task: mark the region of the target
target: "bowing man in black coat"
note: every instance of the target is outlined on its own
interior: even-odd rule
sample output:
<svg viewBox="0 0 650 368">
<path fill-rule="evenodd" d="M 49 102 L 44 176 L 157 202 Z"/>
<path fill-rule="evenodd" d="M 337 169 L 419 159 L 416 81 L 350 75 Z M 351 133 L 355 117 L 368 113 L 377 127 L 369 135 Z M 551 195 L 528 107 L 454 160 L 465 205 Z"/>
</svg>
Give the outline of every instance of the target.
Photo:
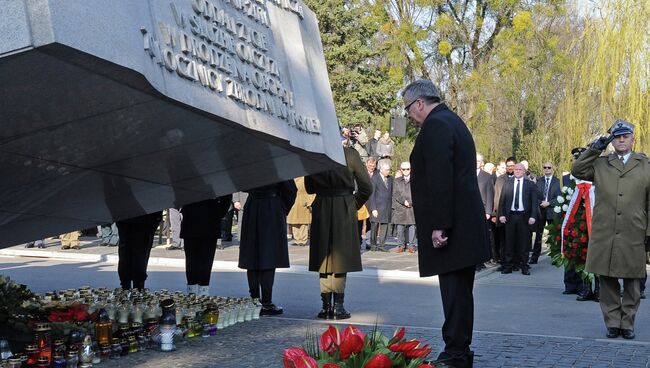
<svg viewBox="0 0 650 368">
<path fill-rule="evenodd" d="M 408 85 L 403 92 L 403 100 L 408 116 L 421 127 L 410 157 L 412 172 L 410 181 L 418 242 L 418 258 L 421 277 L 438 275 L 445 320 L 442 330 L 445 348 L 438 358 L 455 367 L 472 367 L 473 354 L 470 350 L 474 318 L 473 285 L 476 265 L 488 261 L 490 253 L 485 224 L 485 212 L 478 187 L 475 162 L 476 151 L 472 136 L 464 122 L 441 101 L 439 90 L 429 80 L 418 80 Z"/>
<path fill-rule="evenodd" d="M 187 287 L 188 293 L 193 293 L 199 295 L 209 295 L 209 282 L 217 245 L 217 240 L 221 235 L 221 221 L 231 205 L 232 195 L 228 195 L 185 205 L 181 209 L 182 217 L 180 237 L 184 239 Z"/>
<path fill-rule="evenodd" d="M 537 189 L 534 183 L 524 177 L 526 170 L 523 164 L 517 163 L 514 169 L 514 177 L 507 180 L 500 195 L 499 212 L 499 222 L 505 225 L 506 238 L 505 255 L 502 274 L 512 273 L 513 268 L 521 268 L 522 274 L 529 275 L 528 254 L 530 248 L 531 234 L 531 228 L 539 217 L 539 208 L 537 198 Z"/>
<path fill-rule="evenodd" d="M 546 225 L 553 222 L 555 214 L 553 210 L 558 203 L 556 198 L 561 194 L 560 181 L 553 174 L 553 165 L 549 162 L 545 162 L 543 166 L 544 175 L 537 178 L 536 184 L 538 192 L 539 214 L 540 216 L 535 227 L 535 239 L 530 259 L 530 264 L 536 264 L 541 252 L 541 242 L 544 229 Z"/>
<path fill-rule="evenodd" d="M 247 274 L 250 294 L 252 298 L 261 298 L 262 308 L 260 315 L 277 315 L 283 312 L 282 308 L 274 305 L 272 301 L 272 290 L 276 268 L 289 268 L 289 262 L 286 218 L 295 201 L 297 194 L 297 188 L 293 179 L 273 184 L 246 191 L 249 195 L 246 202 L 243 215 L 238 268 L 247 269 Z"/>
</svg>

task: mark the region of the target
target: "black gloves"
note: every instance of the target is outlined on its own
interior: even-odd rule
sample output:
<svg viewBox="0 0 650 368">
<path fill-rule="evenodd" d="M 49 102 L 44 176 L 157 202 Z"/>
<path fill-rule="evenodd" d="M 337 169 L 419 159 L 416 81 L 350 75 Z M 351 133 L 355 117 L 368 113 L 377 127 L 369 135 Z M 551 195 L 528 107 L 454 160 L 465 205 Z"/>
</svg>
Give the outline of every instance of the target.
<svg viewBox="0 0 650 368">
<path fill-rule="evenodd" d="M 650 237 L 647 236 L 645 242 L 645 248 L 646 252 L 650 252 Z"/>
<path fill-rule="evenodd" d="M 591 143 L 590 142 L 589 147 L 595 150 L 601 151 L 605 149 L 606 148 L 608 144 L 612 142 L 614 138 L 612 135 L 608 135 L 610 136 L 602 136 L 598 138 Z"/>
</svg>

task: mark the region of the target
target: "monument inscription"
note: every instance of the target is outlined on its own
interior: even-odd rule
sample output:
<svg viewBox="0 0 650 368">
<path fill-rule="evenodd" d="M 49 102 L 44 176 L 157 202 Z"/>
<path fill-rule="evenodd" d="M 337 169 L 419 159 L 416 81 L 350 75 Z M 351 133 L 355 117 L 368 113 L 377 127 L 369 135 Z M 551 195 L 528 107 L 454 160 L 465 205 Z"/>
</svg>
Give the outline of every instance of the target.
<svg viewBox="0 0 650 368">
<path fill-rule="evenodd" d="M 140 28 L 143 38 L 143 47 L 149 57 L 168 72 L 213 91 L 217 103 L 238 103 L 242 106 L 281 119 L 289 126 L 305 133 L 320 134 L 321 126 L 319 119 L 298 113 L 295 109 L 294 95 L 272 54 L 279 52 L 275 47 L 266 0 L 188 0 L 185 6 L 178 5 L 178 1 L 169 3 L 173 24 L 158 19 L 156 31 L 151 31 L 145 27 Z M 293 13 L 302 20 L 304 11 L 297 1 L 274 0 L 267 3 Z"/>
</svg>

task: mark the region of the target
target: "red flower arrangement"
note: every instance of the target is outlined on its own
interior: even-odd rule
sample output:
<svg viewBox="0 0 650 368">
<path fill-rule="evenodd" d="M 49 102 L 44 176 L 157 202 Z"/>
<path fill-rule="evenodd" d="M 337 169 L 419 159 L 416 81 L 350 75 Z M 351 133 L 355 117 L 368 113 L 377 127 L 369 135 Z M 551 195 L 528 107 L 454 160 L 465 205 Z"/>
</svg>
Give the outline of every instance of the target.
<svg viewBox="0 0 650 368">
<path fill-rule="evenodd" d="M 583 198 L 577 198 L 574 204 L 573 212 L 567 213 L 572 197 L 581 193 L 576 186 L 573 180 L 570 186 L 562 188 L 561 194 L 558 198 L 559 205 L 554 208 L 555 215 L 554 222 L 546 227 L 549 233 L 546 242 L 550 248 L 550 256 L 554 265 L 561 267 L 574 267 L 577 273 L 584 279 L 589 279 L 593 276 L 584 271 L 588 250 L 588 241 L 589 239 L 585 199 Z M 564 230 L 561 229 L 566 217 Z M 564 244 L 561 243 L 563 238 Z"/>
<path fill-rule="evenodd" d="M 420 340 L 405 340 L 405 331 L 403 327 L 397 330 L 390 339 L 383 335 L 375 328 L 370 335 L 366 335 L 354 326 L 348 325 L 340 333 L 337 327 L 330 325 L 326 331 L 318 338 L 308 333 L 306 348 L 290 348 L 284 350 L 284 368 L 291 368 L 432 368 L 436 366 L 423 362 L 433 349 L 427 344 L 423 345 Z"/>
</svg>

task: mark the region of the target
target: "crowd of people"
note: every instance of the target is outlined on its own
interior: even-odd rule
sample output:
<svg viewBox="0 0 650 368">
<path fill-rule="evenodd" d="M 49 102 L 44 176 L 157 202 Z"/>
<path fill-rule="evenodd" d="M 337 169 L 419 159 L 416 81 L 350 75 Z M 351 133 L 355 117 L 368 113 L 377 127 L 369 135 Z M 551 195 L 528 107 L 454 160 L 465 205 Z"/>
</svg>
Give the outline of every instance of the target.
<svg viewBox="0 0 650 368">
<path fill-rule="evenodd" d="M 540 257 L 545 226 L 553 222 L 561 189 L 572 181 L 587 181 L 595 187 L 596 198 L 585 270 L 596 275 L 596 288 L 592 291 L 591 282 L 582 280 L 570 266 L 564 271 L 565 294 L 578 294 L 577 301 L 594 300 L 600 303 L 609 337 L 634 338 L 634 317 L 645 288 L 645 255 L 650 237 L 650 166 L 645 155 L 633 152 L 634 125 L 618 120 L 607 133 L 586 147 L 573 149 L 573 169 L 558 179 L 552 162 L 543 162 L 541 175 L 532 174 L 527 161 L 510 157 L 497 164 L 486 162 L 481 154 L 476 152 L 472 136 L 464 122 L 443 103 L 438 88 L 429 81 L 421 80 L 409 84 L 403 91 L 404 112 L 420 128 L 409 161 L 401 162 L 395 175 L 391 173 L 394 145 L 388 132 L 375 131 L 369 140 L 362 126 L 341 129 L 346 165 L 329 171 L 186 205 L 167 211 L 172 243 L 169 247 L 185 249 L 187 292 L 208 295 L 211 270 L 219 237 L 225 241 L 232 240 L 233 215 L 238 214 L 239 267 L 247 271 L 250 297 L 261 299 L 263 315 L 276 315 L 284 311 L 272 301 L 275 269 L 289 267 L 287 231 L 291 232 L 295 246 L 309 246 L 309 270 L 319 274 L 322 308 L 316 317 L 324 319 L 347 319 L 351 315 L 344 307 L 347 272 L 362 271 L 361 253 L 364 249 L 385 253 L 388 234 L 397 234 L 396 252 L 417 252 L 421 277 L 438 276 L 445 320 L 442 330 L 445 348 L 438 358 L 459 367 L 472 367 L 473 355 L 470 349 L 473 325 L 473 285 L 475 272 L 490 264 L 506 275 L 515 272 L 528 276 Z M 148 258 L 162 213 L 157 212 L 99 227 L 103 245 L 119 245 L 118 273 L 123 289 L 144 288 Z M 60 236 L 64 249 L 79 247 L 78 231 Z M 612 143 L 614 153 L 603 151 Z M 44 246 L 41 240 L 27 246 Z"/>
</svg>

